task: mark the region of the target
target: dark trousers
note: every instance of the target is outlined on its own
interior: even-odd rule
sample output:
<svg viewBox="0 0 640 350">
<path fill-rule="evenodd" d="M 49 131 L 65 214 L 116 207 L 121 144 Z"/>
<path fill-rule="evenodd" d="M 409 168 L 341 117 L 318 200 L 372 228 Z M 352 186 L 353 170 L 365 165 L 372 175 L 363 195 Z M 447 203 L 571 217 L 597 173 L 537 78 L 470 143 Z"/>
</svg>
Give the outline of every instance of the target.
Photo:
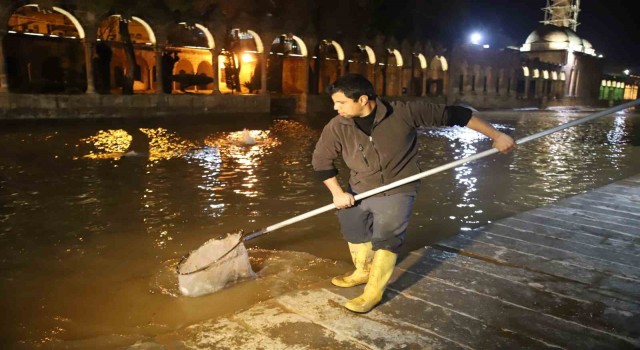
<svg viewBox="0 0 640 350">
<path fill-rule="evenodd" d="M 384 249 L 397 253 L 403 242 L 407 227 L 412 214 L 412 210 L 416 195 L 416 191 L 385 196 L 370 197 L 359 201 L 354 206 L 339 210 L 338 215 L 342 233 L 345 240 L 351 243 L 359 243 L 372 242 L 373 250 Z"/>
</svg>

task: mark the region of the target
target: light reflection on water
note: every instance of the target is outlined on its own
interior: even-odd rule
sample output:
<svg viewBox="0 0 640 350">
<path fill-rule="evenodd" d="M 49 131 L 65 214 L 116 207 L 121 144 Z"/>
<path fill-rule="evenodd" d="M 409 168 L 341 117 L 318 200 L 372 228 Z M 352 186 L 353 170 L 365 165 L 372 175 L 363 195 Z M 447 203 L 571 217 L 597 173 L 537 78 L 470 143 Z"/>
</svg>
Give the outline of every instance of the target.
<svg viewBox="0 0 640 350">
<path fill-rule="evenodd" d="M 1 308 L 16 318 L 3 322 L 0 340 L 29 340 L 26 346 L 63 340 L 123 336 L 126 344 L 241 308 L 278 293 L 311 285 L 347 269 L 349 259 L 334 215 L 324 214 L 284 228 L 247 244 L 253 265 L 259 267 L 264 278 L 199 299 L 184 299 L 176 292 L 173 268 L 178 259 L 210 238 L 240 229 L 248 231 L 268 226 L 329 203 L 329 192 L 314 178 L 309 159 L 320 130 L 297 121 L 279 120 L 263 128 L 249 128 L 248 134 L 255 143 L 246 144 L 244 131 L 209 124 L 179 125 L 165 124 L 137 126 L 108 125 L 52 126 L 6 129 L 0 132 L 0 257 L 5 268 L 0 274 Z M 423 179 L 407 241 L 407 251 L 455 234 L 640 172 L 640 116 L 622 112 L 521 145 L 512 155 L 494 155 Z M 490 139 L 463 127 L 420 131 L 420 166 L 424 171 L 490 148 Z M 586 115 L 578 112 L 517 112 L 500 112 L 485 118 L 517 139 Z M 339 163 L 342 179 L 347 172 Z"/>
<path fill-rule="evenodd" d="M 459 221 L 462 225 L 460 229 L 464 231 L 471 230 L 472 227 L 477 226 L 480 222 L 474 218 L 474 214 L 478 214 L 482 213 L 482 209 L 475 209 L 478 201 L 474 195 L 477 191 L 478 179 L 474 172 L 474 164 L 469 163 L 465 163 L 453 169 L 456 187 L 461 191 L 457 201 L 456 207 L 461 209 L 461 216 L 457 217 L 452 215 L 447 218 L 453 221 Z M 427 135 L 437 138 L 442 138 L 448 142 L 451 147 L 453 154 L 451 161 L 462 159 L 480 152 L 478 148 L 478 143 L 484 141 L 490 141 L 487 137 L 471 129 L 460 127 L 428 130 Z M 496 123 L 494 127 L 503 132 L 510 134 L 512 130 L 507 126 Z"/>
</svg>

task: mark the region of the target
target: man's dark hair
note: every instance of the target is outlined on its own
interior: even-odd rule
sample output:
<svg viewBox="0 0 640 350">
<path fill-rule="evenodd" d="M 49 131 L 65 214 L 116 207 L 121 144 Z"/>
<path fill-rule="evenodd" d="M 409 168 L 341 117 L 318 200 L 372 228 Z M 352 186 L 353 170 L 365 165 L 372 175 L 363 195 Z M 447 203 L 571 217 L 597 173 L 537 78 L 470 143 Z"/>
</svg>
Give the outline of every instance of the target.
<svg viewBox="0 0 640 350">
<path fill-rule="evenodd" d="M 332 95 L 341 91 L 347 97 L 356 102 L 363 94 L 370 99 L 375 99 L 376 97 L 375 89 L 370 81 L 362 75 L 353 73 L 348 73 L 335 80 L 327 89 L 328 93 Z"/>
</svg>

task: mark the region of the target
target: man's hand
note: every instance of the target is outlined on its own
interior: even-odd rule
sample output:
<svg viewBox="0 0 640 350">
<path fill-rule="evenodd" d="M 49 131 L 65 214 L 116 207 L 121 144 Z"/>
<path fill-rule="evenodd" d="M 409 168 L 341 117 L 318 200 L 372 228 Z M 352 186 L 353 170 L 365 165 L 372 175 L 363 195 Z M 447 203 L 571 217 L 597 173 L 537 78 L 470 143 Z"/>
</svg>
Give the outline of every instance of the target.
<svg viewBox="0 0 640 350">
<path fill-rule="evenodd" d="M 323 182 L 331 192 L 333 197 L 333 203 L 336 208 L 341 209 L 350 207 L 354 205 L 355 201 L 354 196 L 350 193 L 343 191 L 336 177 L 334 177 L 324 180 Z"/>
<path fill-rule="evenodd" d="M 350 207 L 354 205 L 355 201 L 354 196 L 350 193 L 346 192 L 342 192 L 333 196 L 333 202 L 336 208 L 341 209 Z"/>
<path fill-rule="evenodd" d="M 466 126 L 471 129 L 479 132 L 492 139 L 494 148 L 503 153 L 507 153 L 517 146 L 513 139 L 509 136 L 501 132 L 494 128 L 491 124 L 476 116 L 472 116 Z"/>
<path fill-rule="evenodd" d="M 509 136 L 505 134 L 500 132 L 497 137 L 496 136 L 493 140 L 493 147 L 497 149 L 499 151 L 503 153 L 507 153 L 514 149 L 516 145 L 515 141 Z"/>
</svg>

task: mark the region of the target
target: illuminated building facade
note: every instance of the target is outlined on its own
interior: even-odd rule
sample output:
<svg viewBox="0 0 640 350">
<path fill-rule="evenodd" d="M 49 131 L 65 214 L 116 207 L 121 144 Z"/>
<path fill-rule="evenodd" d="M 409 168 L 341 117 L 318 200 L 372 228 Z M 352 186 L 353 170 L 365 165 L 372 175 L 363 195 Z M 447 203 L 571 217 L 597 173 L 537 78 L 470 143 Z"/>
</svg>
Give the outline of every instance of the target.
<svg viewBox="0 0 640 350">
<path fill-rule="evenodd" d="M 379 94 L 391 98 L 425 98 L 438 102 L 465 102 L 481 108 L 521 107 L 554 104 L 594 104 L 600 99 L 631 99 L 637 97 L 637 83 L 630 84 L 602 75 L 603 61 L 588 41 L 576 35 L 579 0 L 548 1 L 542 26 L 532 32 L 520 48 L 491 48 L 470 44 L 457 45 L 450 50 L 432 48 L 430 43 L 398 41 L 380 36 L 366 41 L 338 33 L 321 37 L 312 32 L 305 35 L 275 30 L 273 24 L 238 19 L 236 23 L 166 21 L 155 15 L 113 13 L 83 1 L 15 1 L 0 10 L 0 93 L 47 94 L 100 94 L 104 95 L 135 94 L 157 95 L 172 94 L 208 95 L 270 95 L 273 101 L 279 98 L 294 99 L 297 113 L 314 109 L 314 98 L 323 94 L 328 84 L 344 73 L 357 72 L 370 78 Z"/>
</svg>

